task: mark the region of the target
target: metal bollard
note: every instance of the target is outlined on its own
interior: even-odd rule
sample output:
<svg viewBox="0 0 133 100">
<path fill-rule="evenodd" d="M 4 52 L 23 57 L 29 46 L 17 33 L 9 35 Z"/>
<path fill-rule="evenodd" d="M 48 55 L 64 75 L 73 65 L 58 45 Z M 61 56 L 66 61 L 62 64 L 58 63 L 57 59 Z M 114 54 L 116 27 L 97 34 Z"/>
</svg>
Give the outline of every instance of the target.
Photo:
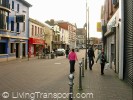
<svg viewBox="0 0 133 100">
<path fill-rule="evenodd" d="M 29 51 L 28 53 L 28 62 L 29 60 Z"/>
<path fill-rule="evenodd" d="M 84 58 L 82 58 L 82 77 L 84 77 Z"/>
<path fill-rule="evenodd" d="M 81 74 L 82 66 L 82 62 L 80 60 L 79 65 L 79 90 L 82 90 L 82 81 Z"/>
<path fill-rule="evenodd" d="M 73 82 L 74 76 L 75 75 L 71 74 L 69 76 L 69 84 L 70 88 L 69 93 L 69 100 L 73 100 L 73 87 L 74 83 Z"/>
</svg>

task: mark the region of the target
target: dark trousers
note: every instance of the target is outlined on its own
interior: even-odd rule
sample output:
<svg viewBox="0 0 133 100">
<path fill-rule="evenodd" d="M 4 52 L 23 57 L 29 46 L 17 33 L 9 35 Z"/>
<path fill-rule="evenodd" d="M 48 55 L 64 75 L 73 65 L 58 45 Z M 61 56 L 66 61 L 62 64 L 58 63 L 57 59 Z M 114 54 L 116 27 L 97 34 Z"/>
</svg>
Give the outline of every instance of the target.
<svg viewBox="0 0 133 100">
<path fill-rule="evenodd" d="M 94 61 L 93 57 L 89 57 L 89 67 L 91 71 L 92 69 L 92 67 L 94 63 Z"/>
<path fill-rule="evenodd" d="M 101 74 L 104 74 L 104 69 L 105 63 L 101 63 Z"/>
<path fill-rule="evenodd" d="M 71 60 L 69 61 L 70 63 L 70 73 L 73 73 L 75 70 L 75 60 Z"/>
</svg>

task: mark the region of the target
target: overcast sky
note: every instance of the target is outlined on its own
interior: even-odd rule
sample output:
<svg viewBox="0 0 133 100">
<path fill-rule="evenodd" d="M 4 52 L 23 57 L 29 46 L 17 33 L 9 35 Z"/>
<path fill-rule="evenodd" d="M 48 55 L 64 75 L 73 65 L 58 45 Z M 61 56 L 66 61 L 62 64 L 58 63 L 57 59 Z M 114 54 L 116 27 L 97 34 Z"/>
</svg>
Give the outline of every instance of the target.
<svg viewBox="0 0 133 100">
<path fill-rule="evenodd" d="M 33 6 L 30 9 L 30 17 L 39 21 L 44 22 L 47 20 L 53 19 L 56 20 L 60 20 L 69 21 L 71 23 L 76 23 L 76 24 L 78 28 L 82 28 L 84 24 L 86 21 L 86 0 L 25 0 L 28 2 Z M 90 23 L 89 21 L 90 27 L 90 31 L 89 29 L 90 37 L 101 37 L 101 33 L 97 33 L 96 30 L 96 22 L 99 21 L 100 21 L 100 13 L 101 5 L 103 4 L 104 0 L 88 0 L 89 10 L 89 17 Z"/>
</svg>

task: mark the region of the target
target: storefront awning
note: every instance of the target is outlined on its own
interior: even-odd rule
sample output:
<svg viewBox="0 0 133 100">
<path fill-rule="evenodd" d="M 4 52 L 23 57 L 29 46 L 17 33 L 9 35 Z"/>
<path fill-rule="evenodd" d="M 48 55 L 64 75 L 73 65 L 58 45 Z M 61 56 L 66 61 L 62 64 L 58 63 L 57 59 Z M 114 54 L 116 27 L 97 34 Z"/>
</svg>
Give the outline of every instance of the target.
<svg viewBox="0 0 133 100">
<path fill-rule="evenodd" d="M 45 43 L 45 41 L 41 39 L 33 38 L 29 38 L 29 44 L 39 44 L 44 45 Z"/>
</svg>

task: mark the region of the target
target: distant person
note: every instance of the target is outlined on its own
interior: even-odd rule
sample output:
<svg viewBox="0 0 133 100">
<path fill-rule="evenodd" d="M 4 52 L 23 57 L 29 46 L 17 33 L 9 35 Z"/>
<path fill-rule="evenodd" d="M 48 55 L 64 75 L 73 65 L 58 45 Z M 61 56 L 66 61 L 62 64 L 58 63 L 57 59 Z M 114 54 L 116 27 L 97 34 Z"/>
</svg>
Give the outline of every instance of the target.
<svg viewBox="0 0 133 100">
<path fill-rule="evenodd" d="M 73 73 L 75 70 L 75 62 L 78 61 L 77 56 L 73 48 L 72 50 L 69 54 L 68 57 L 70 65 L 70 73 Z"/>
<path fill-rule="evenodd" d="M 68 47 L 65 52 L 66 54 L 66 58 L 68 58 L 69 51 Z"/>
<path fill-rule="evenodd" d="M 94 63 L 94 60 L 95 56 L 94 51 L 92 47 L 91 46 L 88 50 L 88 54 L 89 62 L 89 67 L 91 71 L 92 69 L 92 67 Z"/>
<path fill-rule="evenodd" d="M 104 73 L 104 68 L 106 61 L 107 63 L 106 53 L 105 55 L 104 50 L 101 50 L 103 51 L 99 54 L 97 59 L 96 62 L 97 64 L 97 62 L 100 58 L 101 70 L 101 75 L 105 74 Z"/>
</svg>

